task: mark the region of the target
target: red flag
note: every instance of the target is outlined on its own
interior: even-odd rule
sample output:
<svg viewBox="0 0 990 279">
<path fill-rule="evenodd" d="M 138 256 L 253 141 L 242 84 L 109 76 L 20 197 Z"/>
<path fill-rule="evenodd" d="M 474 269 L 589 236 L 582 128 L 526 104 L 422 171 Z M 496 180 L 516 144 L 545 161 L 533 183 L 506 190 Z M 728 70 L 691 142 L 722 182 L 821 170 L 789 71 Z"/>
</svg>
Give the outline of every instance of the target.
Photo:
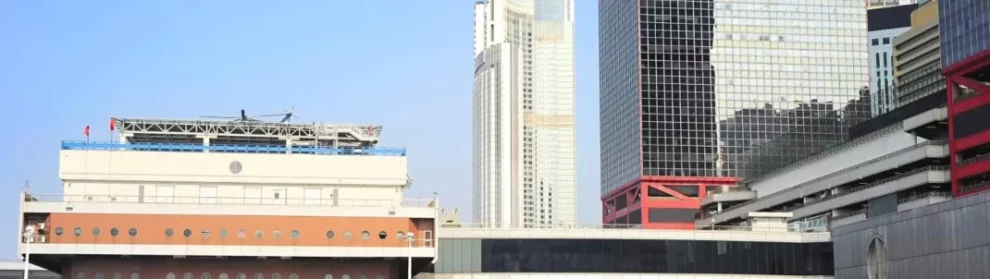
<svg viewBox="0 0 990 279">
<path fill-rule="evenodd" d="M 90 127 L 91 126 L 87 125 L 84 130 L 84 134 L 88 137 L 90 136 Z"/>
<path fill-rule="evenodd" d="M 116 127 L 115 128 L 115 123 L 114 119 L 111 118 L 110 121 L 110 131 L 114 131 Z"/>
</svg>

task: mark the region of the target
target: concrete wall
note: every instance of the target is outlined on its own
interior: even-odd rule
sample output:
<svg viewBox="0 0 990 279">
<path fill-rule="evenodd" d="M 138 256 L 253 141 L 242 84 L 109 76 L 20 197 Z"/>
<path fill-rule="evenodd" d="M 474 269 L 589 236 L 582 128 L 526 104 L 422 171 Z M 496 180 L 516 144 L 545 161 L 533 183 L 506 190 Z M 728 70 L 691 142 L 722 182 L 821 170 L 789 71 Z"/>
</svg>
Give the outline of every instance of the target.
<svg viewBox="0 0 990 279">
<path fill-rule="evenodd" d="M 122 202 L 157 202 L 160 196 L 172 196 L 171 200 L 158 202 L 180 203 L 245 203 L 248 198 L 254 203 L 289 203 L 295 201 L 303 205 L 304 199 L 327 204 L 331 199 L 346 200 L 401 200 L 402 189 L 408 180 L 406 156 L 358 156 L 336 155 L 217 153 L 178 152 L 63 150 L 60 155 L 60 176 L 64 182 L 64 195 L 88 199 L 111 199 Z M 214 197 L 202 199 L 204 195 Z"/>
<path fill-rule="evenodd" d="M 749 187 L 757 192 L 759 198 L 781 191 L 811 180 L 818 178 L 823 174 L 830 174 L 858 164 L 911 146 L 922 140 L 900 130 L 900 125 L 885 128 L 886 132 L 878 131 L 878 134 L 865 136 L 848 143 L 844 146 L 832 149 L 811 157 L 795 164 L 791 167 L 784 168 L 757 180 L 748 183 Z"/>
<path fill-rule="evenodd" d="M 903 279 L 954 278 L 990 278 L 990 202 L 990 192 L 978 195 L 945 202 L 909 211 L 892 214 L 840 227 L 834 229 L 832 235 L 834 243 L 836 278 L 851 279 L 868 278 L 868 253 L 870 242 L 877 238 L 886 245 L 886 262 L 889 269 L 889 278 Z"/>
</svg>

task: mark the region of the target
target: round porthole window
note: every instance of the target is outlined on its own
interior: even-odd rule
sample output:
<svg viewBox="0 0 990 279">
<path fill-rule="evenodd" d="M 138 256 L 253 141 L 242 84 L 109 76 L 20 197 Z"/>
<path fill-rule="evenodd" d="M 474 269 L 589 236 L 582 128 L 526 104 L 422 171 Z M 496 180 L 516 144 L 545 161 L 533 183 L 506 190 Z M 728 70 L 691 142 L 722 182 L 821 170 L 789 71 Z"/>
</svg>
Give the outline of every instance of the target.
<svg viewBox="0 0 990 279">
<path fill-rule="evenodd" d="M 74 227 L 73 234 L 78 237 L 79 236 L 81 236 L 82 232 L 83 232 L 81 228 L 77 227 L 75 229 Z"/>
<path fill-rule="evenodd" d="M 291 237 L 294 239 L 298 239 L 300 235 L 299 231 L 295 230 L 294 229 L 291 233 Z M 291 275 L 290 278 L 291 279 Z"/>
<path fill-rule="evenodd" d="M 378 235 L 378 237 L 382 240 L 386 239 L 387 237 L 387 233 L 384 231 L 380 231 Z"/>
<path fill-rule="evenodd" d="M 326 274 L 324 277 L 324 279 L 334 279 L 333 275 L 331 274 Z"/>
<path fill-rule="evenodd" d="M 364 240 L 368 240 L 370 237 L 370 233 L 367 231 L 362 231 L 361 235 L 361 239 Z"/>
<path fill-rule="evenodd" d="M 201 234 L 201 238 L 209 238 L 210 235 L 210 231 L 207 229 L 202 229 Z"/>
<path fill-rule="evenodd" d="M 62 227 L 57 227 L 55 230 L 55 234 L 58 236 L 62 236 L 64 233 L 64 231 Z"/>
<path fill-rule="evenodd" d="M 114 279 L 122 279 L 122 275 L 120 273 L 116 272 L 113 273 L 111 278 Z"/>
<path fill-rule="evenodd" d="M 187 238 L 191 237 L 191 235 L 192 233 L 190 229 L 187 229 L 183 230 L 183 236 Z M 191 273 L 190 274 L 191 276 Z"/>
<path fill-rule="evenodd" d="M 396 233 L 396 237 L 400 240 L 405 240 L 406 236 L 405 232 L 399 231 Z"/>
<path fill-rule="evenodd" d="M 289 275 L 289 279 L 299 279 L 299 277 L 296 273 L 292 273 Z"/>
<path fill-rule="evenodd" d="M 237 233 L 237 237 L 240 239 L 244 239 L 246 236 L 246 232 L 243 230 L 239 230 Z M 244 279 L 243 277 L 242 279 Z"/>
<path fill-rule="evenodd" d="M 228 231 L 225 229 L 221 229 L 219 233 L 220 238 L 223 239 L 227 237 L 228 235 Z M 223 279 L 227 279 L 225 278 L 220 278 Z M 222 273 L 221 277 L 223 275 Z"/>
<path fill-rule="evenodd" d="M 262 230 L 257 230 L 255 234 L 256 238 L 260 239 L 263 238 L 264 234 Z"/>
<path fill-rule="evenodd" d="M 193 279 L 194 277 L 192 273 L 186 272 L 188 273 L 184 273 L 183 278 L 184 279 Z"/>
<path fill-rule="evenodd" d="M 130 279 L 139 279 L 140 277 L 140 275 L 136 272 L 134 272 L 130 274 Z"/>
<path fill-rule="evenodd" d="M 77 273 L 76 272 L 75 278 L 78 279 L 84 279 L 86 278 L 85 273 L 81 272 Z M 172 279 L 174 279 L 173 277 Z"/>
<path fill-rule="evenodd" d="M 254 276 L 255 279 L 264 279 L 264 275 L 261 273 L 256 273 Z"/>
<path fill-rule="evenodd" d="M 130 228 L 128 232 L 129 236 L 133 237 L 137 235 L 138 232 L 136 228 Z"/>
<path fill-rule="evenodd" d="M 218 279 L 229 279 L 228 274 L 226 273 L 221 273 L 218 277 Z"/>
<path fill-rule="evenodd" d="M 116 228 L 112 228 L 110 232 L 111 236 L 114 236 L 115 237 L 119 235 L 119 230 Z"/>
<path fill-rule="evenodd" d="M 174 273 L 170 272 L 168 274 L 167 272 L 166 279 L 176 279 L 176 275 Z"/>
<path fill-rule="evenodd" d="M 246 279 L 246 274 L 242 273 L 238 273 L 236 277 L 236 279 Z"/>
<path fill-rule="evenodd" d="M 352 238 L 352 233 L 349 231 L 345 231 L 344 236 L 345 240 L 351 240 Z"/>
<path fill-rule="evenodd" d="M 281 275 L 279 273 L 275 273 L 272 275 L 272 279 L 281 279 Z"/>
<path fill-rule="evenodd" d="M 334 233 L 332 230 L 328 230 L 326 233 L 326 237 L 329 239 L 333 239 L 335 234 Z"/>
<path fill-rule="evenodd" d="M 282 237 L 282 232 L 278 230 L 275 230 L 273 233 L 273 237 L 276 239 L 280 239 L 281 235 Z"/>
<path fill-rule="evenodd" d="M 169 228 L 165 230 L 165 234 L 167 237 L 171 237 L 175 234 L 174 233 L 173 229 Z"/>
<path fill-rule="evenodd" d="M 92 229 L 92 234 L 95 236 L 99 236 L 101 232 L 101 230 L 97 227 Z"/>
<path fill-rule="evenodd" d="M 210 273 L 204 273 L 201 275 L 201 279 L 211 279 L 211 277 Z"/>
</svg>

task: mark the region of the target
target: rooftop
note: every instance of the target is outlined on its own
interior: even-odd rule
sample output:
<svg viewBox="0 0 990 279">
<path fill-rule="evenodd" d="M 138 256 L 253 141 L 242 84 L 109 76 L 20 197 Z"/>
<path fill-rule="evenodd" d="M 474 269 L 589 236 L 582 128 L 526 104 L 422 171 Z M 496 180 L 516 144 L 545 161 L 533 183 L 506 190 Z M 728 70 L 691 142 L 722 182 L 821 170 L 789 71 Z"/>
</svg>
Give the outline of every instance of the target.
<svg viewBox="0 0 990 279">
<path fill-rule="evenodd" d="M 140 118 L 111 118 L 112 123 L 126 141 L 133 143 L 179 143 L 198 144 L 207 141 L 218 144 L 254 144 L 269 145 L 326 146 L 372 147 L 378 143 L 383 127 L 379 125 L 335 124 L 313 123 L 309 124 L 257 121 L 233 121 L 162 119 Z"/>
<path fill-rule="evenodd" d="M 210 152 L 233 153 L 255 153 L 288 154 L 329 155 L 401 156 L 406 156 L 406 148 L 360 147 L 332 147 L 298 146 L 243 144 L 215 144 L 211 145 L 180 143 L 125 143 L 103 142 L 71 141 L 62 141 L 61 150 L 96 150 L 130 152 Z"/>
</svg>

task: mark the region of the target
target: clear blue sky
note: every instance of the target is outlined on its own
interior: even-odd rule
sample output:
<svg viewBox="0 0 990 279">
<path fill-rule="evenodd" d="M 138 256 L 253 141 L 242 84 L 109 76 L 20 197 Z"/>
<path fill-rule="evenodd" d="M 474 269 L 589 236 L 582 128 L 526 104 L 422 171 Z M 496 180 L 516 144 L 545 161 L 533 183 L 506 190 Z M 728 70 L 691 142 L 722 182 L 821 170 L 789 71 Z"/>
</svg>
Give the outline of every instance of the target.
<svg viewBox="0 0 990 279">
<path fill-rule="evenodd" d="M 34 194 L 61 194 L 61 184 L 58 178 L 58 142 L 67 139 L 82 140 L 84 126 L 92 125 L 92 140 L 107 140 L 109 116 L 193 118 L 200 115 L 235 114 L 242 108 L 254 113 L 275 113 L 294 105 L 300 122 L 374 123 L 384 125 L 382 146 L 409 148 L 410 172 L 416 181 L 408 196 L 440 192 L 442 206 L 460 208 L 463 221 L 470 220 L 470 165 L 473 0 L 387 1 L 270 1 L 212 0 L 72 1 L 0 0 L 0 116 L 0 214 L 0 258 L 15 258 L 19 185 L 28 180 Z M 600 223 L 597 28 L 597 1 L 577 1 L 577 106 L 579 223 Z"/>
</svg>

